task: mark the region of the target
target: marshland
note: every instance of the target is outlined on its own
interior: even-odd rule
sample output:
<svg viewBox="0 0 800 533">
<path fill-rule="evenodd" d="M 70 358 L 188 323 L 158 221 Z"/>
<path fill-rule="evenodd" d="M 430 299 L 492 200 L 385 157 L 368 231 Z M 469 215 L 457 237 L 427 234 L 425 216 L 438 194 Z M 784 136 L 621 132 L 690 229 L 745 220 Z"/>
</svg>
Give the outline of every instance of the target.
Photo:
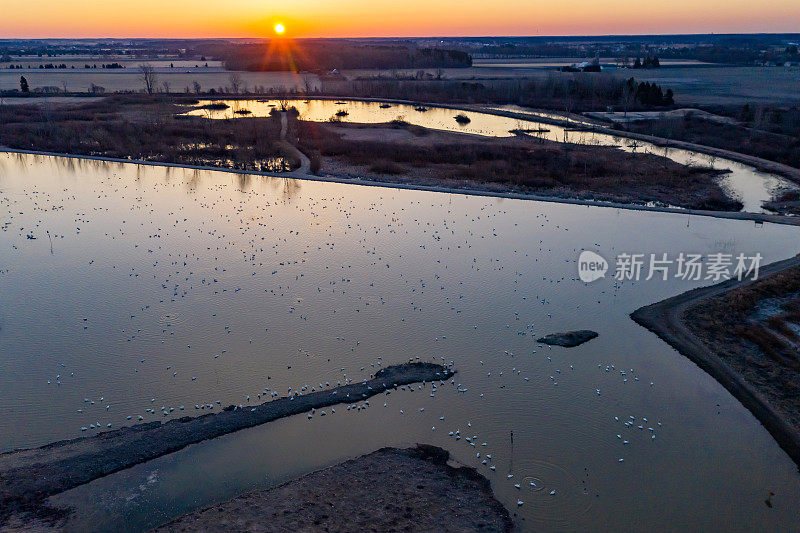
<svg viewBox="0 0 800 533">
<path fill-rule="evenodd" d="M 0 354 L 3 415 L 0 419 L 0 528 L 78 531 L 279 527 L 406 529 L 521 531 L 664 529 L 800 529 L 796 508 L 800 487 L 795 453 L 775 423 L 796 429 L 797 301 L 798 200 L 797 119 L 790 37 L 765 35 L 743 39 L 712 36 L 542 41 L 538 38 L 488 38 L 225 41 L 0 41 Z M 642 275 L 638 280 L 615 276 L 614 257 L 631 252 L 650 257 L 690 253 L 761 256 L 765 278 L 752 283 Z M 711 356 L 705 362 L 657 327 L 630 319 L 655 302 L 675 316 L 679 340 L 697 340 Z M 588 250 L 608 260 L 609 272 L 590 284 L 579 277 L 579 255 Z M 737 389 L 712 366 L 719 363 L 746 386 Z M 692 304 L 684 314 L 671 301 L 676 297 Z"/>
</svg>

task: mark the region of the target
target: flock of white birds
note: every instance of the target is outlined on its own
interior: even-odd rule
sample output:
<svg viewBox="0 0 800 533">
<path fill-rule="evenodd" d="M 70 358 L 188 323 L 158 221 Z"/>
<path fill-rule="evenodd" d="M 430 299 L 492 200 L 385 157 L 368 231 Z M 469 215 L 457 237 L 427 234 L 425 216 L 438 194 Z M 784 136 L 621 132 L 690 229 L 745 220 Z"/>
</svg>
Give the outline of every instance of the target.
<svg viewBox="0 0 800 533">
<path fill-rule="evenodd" d="M 655 380 L 613 360 L 602 340 L 613 332 L 600 329 L 600 338 L 576 349 L 542 346 L 536 337 L 603 317 L 606 304 L 631 288 L 607 280 L 591 289 L 577 279 L 575 260 L 582 247 L 613 247 L 579 226 L 582 208 L 561 206 L 570 216 L 554 216 L 553 206 L 531 202 L 508 213 L 508 201 L 188 171 L 82 163 L 66 172 L 55 159 L 30 162 L 18 180 L 0 180 L 0 246 L 11 253 L 0 265 L 0 283 L 14 284 L 15 298 L 27 294 L 29 314 L 3 318 L 1 335 L 12 335 L 24 326 L 58 332 L 52 339 L 31 338 L 14 346 L 32 356 L 22 364 L 31 394 L 21 394 L 20 406 L 46 395 L 51 410 L 33 414 L 48 437 L 68 438 L 138 423 L 215 412 L 231 404 L 243 409 L 278 398 L 306 394 L 368 379 L 379 368 L 407 361 L 432 361 L 448 365 L 458 372 L 453 379 L 409 386 L 366 400 L 309 412 L 306 418 L 351 416 L 366 410 L 387 409 L 409 418 L 409 433 L 445 434 L 450 449 L 472 448 L 473 464 L 497 484 L 506 483 L 518 492 L 517 507 L 530 498 L 591 491 L 586 485 L 559 486 L 530 472 L 512 471 L 510 454 L 535 457 L 537 450 L 525 435 L 529 428 L 559 414 L 544 414 L 533 405 L 575 403 L 598 417 L 580 437 L 613 449 L 613 460 L 623 464 L 631 447 L 656 442 L 663 421 L 643 402 L 641 411 L 629 412 L 628 406 L 657 388 Z M 410 411 L 409 395 L 421 392 L 428 398 Z M 630 398 L 620 398 L 620 386 L 633 387 Z M 53 301 L 77 296 L 53 311 Z M 34 429 L 28 435 L 33 443 L 39 438 Z M 37 164 L 49 172 L 36 175 Z"/>
</svg>

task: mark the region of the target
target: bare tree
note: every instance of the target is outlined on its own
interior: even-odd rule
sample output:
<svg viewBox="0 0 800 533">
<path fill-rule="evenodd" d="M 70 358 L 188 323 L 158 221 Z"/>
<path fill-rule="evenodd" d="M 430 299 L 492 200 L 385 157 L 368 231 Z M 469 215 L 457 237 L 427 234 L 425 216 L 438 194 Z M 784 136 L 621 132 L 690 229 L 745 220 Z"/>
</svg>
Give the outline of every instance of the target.
<svg viewBox="0 0 800 533">
<path fill-rule="evenodd" d="M 163 92 L 167 94 L 169 94 L 171 89 L 169 82 L 165 81 L 163 81 L 162 84 Z"/>
<path fill-rule="evenodd" d="M 200 94 L 201 90 L 201 86 L 199 82 L 196 80 L 194 80 L 193 83 L 193 89 L 195 94 Z"/>
<path fill-rule="evenodd" d="M 141 74 L 140 77 L 145 87 L 146 92 L 149 94 L 153 94 L 155 90 L 157 82 L 157 76 L 154 67 L 148 63 L 140 64 L 140 70 Z"/>
<path fill-rule="evenodd" d="M 313 83 L 311 76 L 307 75 L 303 75 L 302 79 L 304 87 L 304 90 L 305 94 L 310 94 L 312 91 L 314 86 Z"/>
<path fill-rule="evenodd" d="M 231 90 L 234 94 L 238 94 L 240 90 L 242 83 L 242 79 L 239 74 L 234 72 L 234 73 L 230 74 L 229 79 L 231 86 Z"/>
<path fill-rule="evenodd" d="M 622 101 L 624 108 L 624 115 L 627 119 L 629 109 L 635 102 L 635 94 L 631 87 L 627 85 L 623 88 L 622 97 Z"/>
</svg>

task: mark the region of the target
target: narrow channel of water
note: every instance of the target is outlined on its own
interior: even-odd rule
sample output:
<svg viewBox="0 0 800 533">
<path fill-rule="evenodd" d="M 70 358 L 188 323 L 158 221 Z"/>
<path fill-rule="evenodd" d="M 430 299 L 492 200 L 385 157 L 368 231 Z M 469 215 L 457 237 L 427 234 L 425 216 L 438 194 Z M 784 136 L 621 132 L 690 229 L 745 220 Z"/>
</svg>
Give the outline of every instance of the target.
<svg viewBox="0 0 800 533">
<path fill-rule="evenodd" d="M 615 146 L 630 152 L 651 153 L 668 158 L 678 163 L 704 165 L 731 171 L 720 178 L 721 186 L 744 204 L 743 211 L 765 213 L 762 204 L 773 198 L 776 192 L 786 188 L 797 188 L 794 184 L 779 176 L 759 171 L 752 167 L 733 161 L 686 150 L 658 147 L 653 144 L 598 132 L 575 130 L 580 124 L 573 119 L 569 119 L 575 125 L 567 128 L 535 120 L 539 117 L 556 120 L 565 118 L 557 114 L 530 114 L 530 121 L 473 111 L 460 111 L 443 108 L 346 100 L 313 100 L 289 100 L 290 105 L 297 108 L 302 119 L 317 122 L 336 120 L 357 123 L 384 123 L 399 119 L 412 124 L 434 129 L 498 137 L 512 136 L 512 130 L 528 130 L 536 137 L 553 141 L 590 145 Z M 207 105 L 213 102 L 227 104 L 229 108 L 220 110 L 198 109 L 186 114 L 216 119 L 228 119 L 241 117 L 236 111 L 249 110 L 252 117 L 268 116 L 272 110 L 280 105 L 279 100 L 201 100 L 198 105 Z M 460 123 L 455 120 L 457 114 L 465 115 L 471 120 L 467 123 Z M 348 114 L 336 116 L 341 111 Z"/>
</svg>

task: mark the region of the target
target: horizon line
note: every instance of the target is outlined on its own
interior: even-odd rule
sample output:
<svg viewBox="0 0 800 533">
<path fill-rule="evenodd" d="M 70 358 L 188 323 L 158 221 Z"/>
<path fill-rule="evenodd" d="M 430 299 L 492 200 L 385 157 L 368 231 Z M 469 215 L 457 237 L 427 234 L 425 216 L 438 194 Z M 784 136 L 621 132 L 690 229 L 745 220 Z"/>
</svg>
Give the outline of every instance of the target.
<svg viewBox="0 0 800 533">
<path fill-rule="evenodd" d="M 84 36 L 8 37 L 0 38 L 0 42 L 27 40 L 37 41 L 54 40 L 150 40 L 173 41 L 200 40 L 242 40 L 247 39 L 270 40 L 276 39 L 287 40 L 309 40 L 362 39 L 498 39 L 508 38 L 510 39 L 533 38 L 543 39 L 592 37 L 597 38 L 632 37 L 688 37 L 711 36 L 800 36 L 800 32 L 765 32 L 709 32 L 677 33 L 620 33 L 558 34 L 543 35 L 529 34 L 483 35 L 415 35 L 391 36 L 304 36 L 295 37 L 287 36 L 254 36 L 174 37 L 143 37 L 127 36 L 121 37 L 99 36 Z"/>
</svg>

